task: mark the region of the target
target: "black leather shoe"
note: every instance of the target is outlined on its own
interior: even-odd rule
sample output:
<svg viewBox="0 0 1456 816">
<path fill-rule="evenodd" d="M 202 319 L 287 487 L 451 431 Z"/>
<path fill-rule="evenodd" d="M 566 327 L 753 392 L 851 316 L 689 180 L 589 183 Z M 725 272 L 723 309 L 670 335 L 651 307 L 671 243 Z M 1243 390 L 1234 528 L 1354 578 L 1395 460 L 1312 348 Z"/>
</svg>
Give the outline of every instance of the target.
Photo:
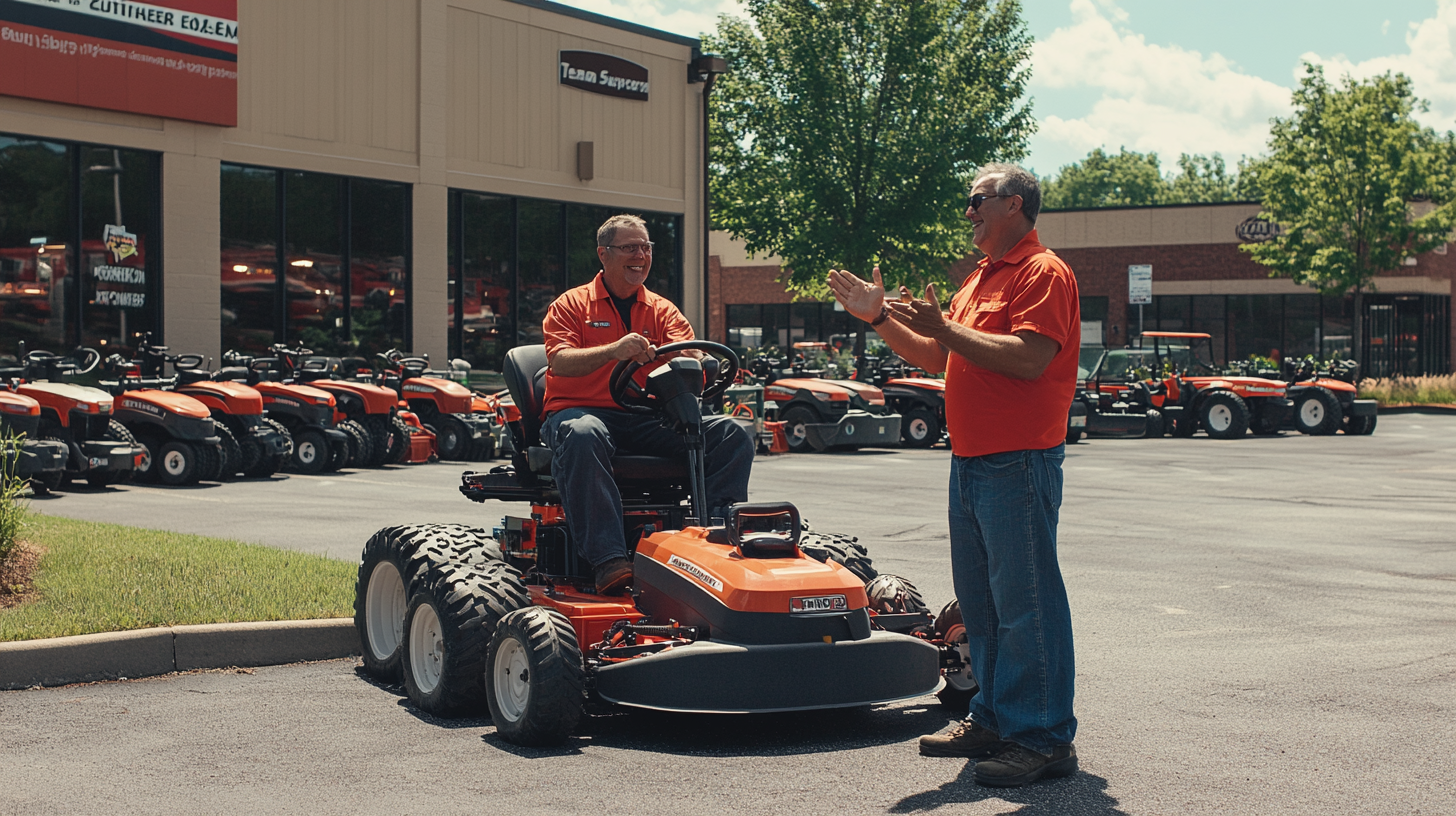
<svg viewBox="0 0 1456 816">
<path fill-rule="evenodd" d="M 595 582 L 597 593 L 603 595 L 620 593 L 632 581 L 633 573 L 631 562 L 627 559 L 622 557 L 617 557 L 595 567 Z"/>
<path fill-rule="evenodd" d="M 1040 779 L 1070 776 L 1079 769 L 1075 746 L 1068 744 L 1056 746 L 1052 754 L 1048 756 L 1014 743 L 1007 743 L 1006 747 L 989 759 L 977 763 L 974 772 L 974 779 L 977 784 L 995 787 L 1013 787 L 1025 785 Z"/>
<path fill-rule="evenodd" d="M 962 721 L 957 723 L 946 733 L 923 736 L 919 739 L 920 753 L 926 756 L 981 758 L 993 756 L 1004 748 L 1007 744 L 994 732 L 970 721 Z"/>
</svg>

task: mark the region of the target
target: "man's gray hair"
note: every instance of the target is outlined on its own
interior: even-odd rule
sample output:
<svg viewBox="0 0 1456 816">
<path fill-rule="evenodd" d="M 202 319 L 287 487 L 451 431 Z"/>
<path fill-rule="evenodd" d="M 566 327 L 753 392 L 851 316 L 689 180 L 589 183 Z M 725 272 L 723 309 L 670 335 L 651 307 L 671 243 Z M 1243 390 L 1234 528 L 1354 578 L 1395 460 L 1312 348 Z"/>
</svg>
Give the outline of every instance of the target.
<svg viewBox="0 0 1456 816">
<path fill-rule="evenodd" d="M 619 214 L 611 217 L 600 226 L 597 232 L 597 246 L 601 247 L 610 246 L 615 239 L 617 230 L 635 226 L 647 231 L 646 222 L 638 216 L 626 214 Z"/>
<path fill-rule="evenodd" d="M 984 178 L 995 178 L 995 194 L 1000 195 L 1016 195 L 1022 198 L 1022 213 L 1034 227 L 1041 207 L 1041 192 L 1038 180 L 1032 173 L 1016 165 L 1005 163 L 992 163 L 978 169 L 976 179 L 978 181 Z"/>
</svg>

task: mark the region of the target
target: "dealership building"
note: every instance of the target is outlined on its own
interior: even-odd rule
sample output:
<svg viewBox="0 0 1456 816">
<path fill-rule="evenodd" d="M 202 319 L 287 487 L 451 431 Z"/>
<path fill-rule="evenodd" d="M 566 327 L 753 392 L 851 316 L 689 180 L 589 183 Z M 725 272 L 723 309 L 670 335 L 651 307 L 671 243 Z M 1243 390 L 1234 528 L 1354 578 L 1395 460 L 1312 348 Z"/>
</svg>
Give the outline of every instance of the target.
<svg viewBox="0 0 1456 816">
<path fill-rule="evenodd" d="M 559 293 L 596 275 L 595 230 L 611 213 L 641 214 L 656 244 L 649 288 L 672 298 L 700 328 L 704 315 L 704 90 L 720 61 L 701 59 L 698 41 L 541 0 L 159 0 L 150 2 L 0 0 L 0 354 L 13 355 L 19 344 L 62 352 L 81 344 L 104 350 L 129 347 L 150 331 L 177 352 L 261 351 L 274 342 L 302 343 L 323 353 L 365 355 L 391 348 L 467 359 L 480 368 L 496 368 L 506 348 L 539 340 L 544 309 Z"/>
<path fill-rule="evenodd" d="M 1273 279 L 1238 246 L 1267 236 L 1271 226 L 1257 218 L 1258 203 L 1225 203 L 1042 212 L 1036 224 L 1041 241 L 1069 263 L 1079 281 L 1084 344 L 1133 345 L 1140 330 L 1208 332 L 1220 363 L 1256 355 L 1277 358 L 1350 355 L 1355 316 L 1352 296 L 1326 296 L 1285 279 Z M 1452 373 L 1451 338 L 1456 329 L 1451 300 L 1456 258 L 1444 245 L 1376 278 L 1359 314 L 1366 342 L 1362 370 L 1367 377 Z M 748 258 L 741 243 L 717 231 L 710 238 L 709 277 L 715 339 L 737 345 L 773 344 L 783 346 L 796 340 L 830 340 L 856 330 L 856 321 L 827 303 L 797 302 L 777 281 L 781 269 L 775 258 Z M 954 265 L 952 277 L 963 277 L 975 262 L 968 259 Z"/>
</svg>

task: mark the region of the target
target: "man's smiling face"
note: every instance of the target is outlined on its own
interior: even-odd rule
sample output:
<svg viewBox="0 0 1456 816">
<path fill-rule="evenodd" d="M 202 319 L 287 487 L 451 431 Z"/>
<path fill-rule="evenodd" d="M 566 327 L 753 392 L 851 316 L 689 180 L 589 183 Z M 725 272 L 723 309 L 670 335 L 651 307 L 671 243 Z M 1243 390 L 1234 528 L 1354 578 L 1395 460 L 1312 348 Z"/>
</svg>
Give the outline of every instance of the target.
<svg viewBox="0 0 1456 816">
<path fill-rule="evenodd" d="M 617 297 L 628 297 L 644 284 L 650 272 L 652 257 L 650 253 L 634 252 L 624 252 L 614 247 L 626 245 L 646 245 L 649 240 L 647 230 L 636 226 L 626 226 L 617 229 L 611 242 L 613 247 L 598 247 L 598 252 L 608 289 Z"/>
</svg>

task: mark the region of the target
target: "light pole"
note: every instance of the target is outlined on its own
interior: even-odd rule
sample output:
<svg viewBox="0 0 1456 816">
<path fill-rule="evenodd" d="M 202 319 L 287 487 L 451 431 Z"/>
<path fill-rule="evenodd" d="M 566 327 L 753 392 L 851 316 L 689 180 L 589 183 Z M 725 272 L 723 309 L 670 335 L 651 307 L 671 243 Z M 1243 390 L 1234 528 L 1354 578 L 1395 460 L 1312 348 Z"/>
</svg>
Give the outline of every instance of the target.
<svg viewBox="0 0 1456 816">
<path fill-rule="evenodd" d="M 710 108 L 709 103 L 710 93 L 716 77 L 729 69 L 724 57 L 711 54 L 702 54 L 689 63 L 688 79 L 689 83 L 703 82 L 704 86 L 702 97 L 702 162 L 703 174 L 702 179 L 703 201 L 702 270 L 704 339 L 711 339 L 711 312 L 712 306 L 709 270 L 711 220 L 710 215 L 711 200 L 709 186 L 710 137 L 709 133 Z"/>
</svg>

